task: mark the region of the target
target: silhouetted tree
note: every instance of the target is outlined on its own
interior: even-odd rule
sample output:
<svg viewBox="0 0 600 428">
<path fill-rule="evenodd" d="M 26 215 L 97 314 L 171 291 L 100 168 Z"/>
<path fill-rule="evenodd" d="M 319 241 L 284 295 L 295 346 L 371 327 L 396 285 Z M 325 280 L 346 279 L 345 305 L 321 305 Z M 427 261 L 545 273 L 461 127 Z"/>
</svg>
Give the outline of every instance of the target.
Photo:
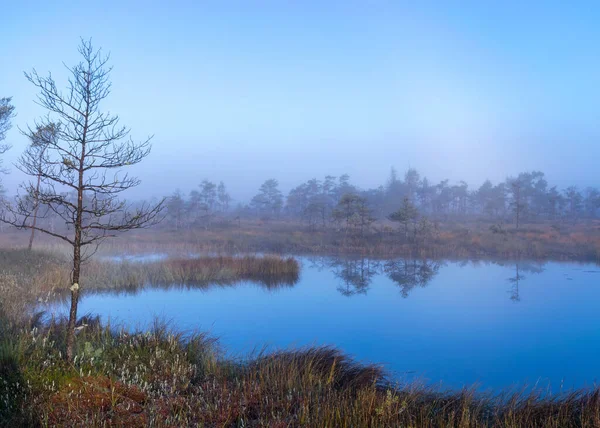
<svg viewBox="0 0 600 428">
<path fill-rule="evenodd" d="M 520 228 L 519 227 L 521 218 L 526 207 L 523 189 L 524 185 L 522 180 L 519 177 L 515 179 L 508 179 L 507 181 L 509 185 L 508 190 L 511 196 L 511 200 L 510 205 L 515 217 L 515 221 L 516 229 Z"/>
<path fill-rule="evenodd" d="M 290 215 L 307 220 L 310 226 L 314 226 L 317 221 L 322 218 L 325 207 L 325 200 L 323 196 L 322 186 L 320 181 L 316 179 L 312 179 L 307 182 L 300 185 L 294 188 L 289 192 L 286 203 L 286 209 Z"/>
<path fill-rule="evenodd" d="M 7 97 L 3 98 L 0 98 L 0 155 L 4 154 L 7 151 L 11 148 L 12 145 L 4 143 L 5 138 L 8 131 L 11 127 L 11 120 L 14 116 L 14 107 L 11 103 L 12 98 Z M 6 170 L 0 168 L 0 172 L 6 172 Z M 0 159 L 0 167 L 2 164 L 2 159 Z"/>
<path fill-rule="evenodd" d="M 322 185 L 322 195 L 321 197 L 323 202 L 322 221 L 322 225 L 325 226 L 326 224 L 326 220 L 330 217 L 333 210 L 336 204 L 336 177 L 328 175 L 325 178 Z"/>
<path fill-rule="evenodd" d="M 229 194 L 223 181 L 220 181 L 217 190 L 217 198 L 219 206 L 221 212 L 228 212 L 231 201 L 231 197 Z"/>
<path fill-rule="evenodd" d="M 39 210 L 39 195 L 44 165 L 44 155 L 49 145 L 56 143 L 56 137 L 58 130 L 57 126 L 53 122 L 43 126 L 39 126 L 34 132 L 29 134 L 30 143 L 21 157 L 20 164 L 24 164 L 31 165 L 33 169 L 37 169 L 36 185 L 33 193 L 31 231 L 28 247 L 29 251 L 31 251 L 33 244 L 36 229 Z"/>
<path fill-rule="evenodd" d="M 281 192 L 278 187 L 279 183 L 276 179 L 269 179 L 262 184 L 257 195 L 251 200 L 250 206 L 257 210 L 260 214 L 268 216 L 278 216 L 283 206 L 283 197 Z"/>
<path fill-rule="evenodd" d="M 568 208 L 569 214 L 571 218 L 576 218 L 581 211 L 583 198 L 581 194 L 575 186 L 571 186 L 565 189 L 564 195 Z"/>
<path fill-rule="evenodd" d="M 183 227 L 183 220 L 186 207 L 186 203 L 182 195 L 180 190 L 176 190 L 173 194 L 166 199 L 165 207 L 166 209 L 167 218 L 171 224 L 173 224 L 176 231 Z"/>
<path fill-rule="evenodd" d="M 119 126 L 119 117 L 100 111 L 101 103 L 110 93 L 108 58 L 92 47 L 91 41 L 82 41 L 78 50 L 83 60 L 72 68 L 67 67 L 70 77 L 66 92 L 60 91 L 51 75 L 42 78 L 35 70 L 25 76 L 40 91 L 37 102 L 49 112 L 37 123 L 35 129 L 56 125 L 55 139 L 48 140 L 42 159 L 42 169 L 37 159 L 24 156 L 18 164 L 18 169 L 34 178 L 41 177 L 41 187 L 37 193 L 35 183 L 29 182 L 22 185 L 23 195 L 18 196 L 15 204 L 8 204 L 1 220 L 18 228 L 30 228 L 34 208 L 30 202 L 36 198 L 42 210 L 41 218 L 48 212 L 54 212 L 67 224 L 67 231 L 62 234 L 37 224 L 34 229 L 65 241 L 72 247 L 71 303 L 66 338 L 66 357 L 70 362 L 74 356 L 75 329 L 80 288 L 81 264 L 91 255 L 81 250 L 90 245 L 97 245 L 104 239 L 125 231 L 140 228 L 158 222 L 164 201 L 151 205 L 144 204 L 134 207 L 118 199 L 120 193 L 138 185 L 139 179 L 121 173 L 122 169 L 141 162 L 150 152 L 150 138 L 138 143 L 129 138 L 129 128 Z M 27 134 L 34 140 L 36 131 L 29 128 Z M 74 200 L 65 190 L 76 196 Z"/>
<path fill-rule="evenodd" d="M 350 176 L 347 174 L 342 174 L 338 179 L 338 183 L 335 189 L 335 196 L 336 194 L 335 200 L 338 201 L 346 194 L 354 193 L 354 194 L 358 193 L 356 187 L 350 183 Z"/>
<path fill-rule="evenodd" d="M 198 207 L 203 214 L 202 216 L 204 227 L 208 229 L 210 226 L 213 214 L 214 209 L 217 202 L 217 188 L 216 184 L 208 180 L 203 180 L 201 184 L 200 183 L 199 201 Z"/>
<path fill-rule="evenodd" d="M 372 211 L 368 204 L 367 199 L 363 197 L 359 197 L 356 201 L 356 213 L 354 217 L 353 222 L 355 226 L 358 230 L 361 237 L 364 237 L 365 234 L 370 228 L 375 219 L 372 214 Z"/>
<path fill-rule="evenodd" d="M 600 191 L 597 189 L 592 187 L 588 187 L 585 192 L 585 202 L 584 202 L 586 214 L 590 217 L 595 217 L 600 209 Z"/>
<path fill-rule="evenodd" d="M 379 218 L 384 217 L 386 207 L 385 194 L 385 190 L 383 186 L 379 186 L 378 188 L 366 190 L 367 191 L 362 192 L 362 195 L 370 209 L 374 217 Z"/>
<path fill-rule="evenodd" d="M 390 214 L 388 218 L 392 221 L 400 224 L 403 226 L 405 238 L 408 238 L 408 234 L 409 224 L 417 221 L 419 214 L 417 209 L 409 199 L 407 196 L 403 201 L 402 207 L 397 211 Z"/>
<path fill-rule="evenodd" d="M 526 221 L 537 221 L 567 217 L 574 219 L 585 217 L 596 218 L 600 215 L 600 191 L 592 186 L 583 193 L 572 187 L 562 191 L 549 185 L 542 171 L 523 172 L 495 185 L 487 179 L 478 189 L 472 191 L 464 180 L 452 185 L 446 179 L 433 186 L 426 177 L 421 177 L 414 168 L 407 171 L 403 180 L 399 179 L 396 170 L 392 168 L 386 185 L 364 190 L 360 190 L 350 183 L 349 175 L 345 174 L 340 177 L 326 176 L 322 181 L 314 178 L 293 188 L 286 197 L 285 214 L 290 217 L 304 221 L 314 230 L 320 224 L 324 229 L 329 221 L 349 231 L 367 230 L 366 223 L 360 220 L 357 197 L 363 199 L 362 215 L 363 220 L 370 218 L 381 219 L 387 213 L 396 213 L 404 209 L 406 198 L 420 215 L 426 215 L 436 222 L 449 219 L 461 221 L 472 220 L 476 217 L 495 221 L 494 229 L 510 217 L 518 228 Z M 268 180 L 246 209 L 246 214 L 256 213 L 267 218 L 280 212 L 282 200 L 277 195 L 277 186 L 271 186 L 276 180 Z M 405 236 L 410 237 L 409 226 L 413 224 L 414 237 L 422 244 L 427 238 L 427 233 L 421 232 L 430 228 L 418 225 L 418 219 L 414 218 L 405 225 Z M 193 220 L 200 204 L 200 193 L 193 191 L 190 195 L 188 219 Z M 223 210 L 218 188 L 216 208 Z M 269 192 L 276 195 L 272 205 L 269 198 Z M 276 192 L 270 192 L 268 188 L 273 188 Z"/>
<path fill-rule="evenodd" d="M 548 211 L 549 217 L 553 219 L 560 215 L 564 205 L 564 199 L 560 193 L 555 186 L 550 188 L 547 194 Z"/>
<path fill-rule="evenodd" d="M 356 216 L 357 216 L 361 197 L 354 193 L 348 193 L 342 196 L 332 214 L 334 221 L 344 225 L 344 229 L 347 233 L 352 229 L 356 221 Z"/>
<path fill-rule="evenodd" d="M 413 168 L 409 168 L 405 174 L 405 178 L 404 182 L 406 190 L 406 195 L 413 204 L 416 202 L 416 195 L 420 180 L 420 175 L 417 170 Z"/>
<path fill-rule="evenodd" d="M 467 204 L 469 196 L 468 185 L 466 182 L 462 181 L 457 185 L 451 186 L 452 200 L 455 212 L 460 215 L 466 215 L 467 211 Z"/>
<path fill-rule="evenodd" d="M 426 213 L 431 213 L 432 209 L 432 201 L 435 195 L 435 188 L 429 184 L 428 178 L 423 177 L 416 191 L 421 210 Z"/>
</svg>

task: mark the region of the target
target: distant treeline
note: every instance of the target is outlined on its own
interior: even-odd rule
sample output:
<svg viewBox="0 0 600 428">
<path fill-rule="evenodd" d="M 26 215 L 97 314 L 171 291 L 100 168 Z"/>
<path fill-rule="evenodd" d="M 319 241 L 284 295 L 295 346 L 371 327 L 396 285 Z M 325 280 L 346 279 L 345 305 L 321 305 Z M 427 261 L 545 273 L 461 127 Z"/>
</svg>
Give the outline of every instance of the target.
<svg viewBox="0 0 600 428">
<path fill-rule="evenodd" d="M 480 219 L 502 223 L 511 222 L 517 227 L 524 222 L 552 221 L 600 218 L 600 190 L 594 187 L 582 189 L 572 186 L 562 189 L 548 183 L 543 172 L 525 172 L 496 184 L 487 179 L 479 188 L 470 188 L 464 180 L 452 185 L 447 179 L 434 185 L 414 169 L 409 169 L 401 179 L 393 167 L 387 182 L 377 188 L 364 190 L 351 183 L 348 174 L 339 177 L 327 176 L 322 180 L 312 179 L 295 187 L 286 196 L 280 191 L 278 181 L 273 179 L 266 180 L 248 204 L 239 204 L 232 209 L 230 205 L 231 199 L 223 183 L 216 184 L 206 180 L 187 197 L 177 191 L 167 199 L 167 224 L 179 228 L 186 225 L 201 224 L 207 228 L 219 213 L 238 218 L 283 219 L 293 219 L 302 221 L 314 228 L 334 227 L 363 232 L 376 220 L 387 219 L 398 222 L 408 234 L 408 225 L 424 219 L 439 222 Z"/>
</svg>

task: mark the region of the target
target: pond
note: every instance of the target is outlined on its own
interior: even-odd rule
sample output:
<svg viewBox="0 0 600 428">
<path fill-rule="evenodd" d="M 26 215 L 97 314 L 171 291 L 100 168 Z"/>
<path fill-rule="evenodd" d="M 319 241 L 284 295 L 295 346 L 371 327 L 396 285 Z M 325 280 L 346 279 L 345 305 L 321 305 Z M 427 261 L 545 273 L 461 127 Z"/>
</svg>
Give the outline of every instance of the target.
<svg viewBox="0 0 600 428">
<path fill-rule="evenodd" d="M 453 261 L 340 259 L 326 258 L 300 258 L 302 268 L 300 280 L 293 286 L 268 287 L 246 282 L 233 286 L 148 288 L 131 293 L 83 295 L 79 313 L 99 314 L 103 320 L 133 328 L 146 328 L 158 317 L 180 330 L 203 330 L 218 338 L 229 355 L 242 357 L 253 351 L 312 345 L 332 345 L 364 362 L 381 363 L 394 378 L 400 381 L 417 381 L 446 388 L 459 388 L 476 384 L 482 389 L 496 391 L 535 385 L 556 391 L 576 387 L 591 387 L 600 375 L 600 266 L 574 263 L 488 262 L 459 262 Z M 66 307 L 57 303 L 51 311 L 66 313 Z"/>
</svg>

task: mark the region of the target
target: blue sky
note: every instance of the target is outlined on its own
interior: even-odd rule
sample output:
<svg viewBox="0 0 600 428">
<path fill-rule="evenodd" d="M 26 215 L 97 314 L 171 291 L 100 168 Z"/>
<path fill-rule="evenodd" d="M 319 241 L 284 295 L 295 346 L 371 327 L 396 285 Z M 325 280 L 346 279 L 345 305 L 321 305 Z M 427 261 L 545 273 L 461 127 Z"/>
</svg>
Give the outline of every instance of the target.
<svg viewBox="0 0 600 428">
<path fill-rule="evenodd" d="M 59 83 L 65 82 L 62 62 L 72 64 L 78 60 L 76 48 L 80 37 L 93 39 L 94 44 L 111 53 L 113 93 L 104 105 L 132 128 L 134 138 L 155 134 L 153 154 L 136 172 L 143 181 L 138 194 L 159 196 L 178 187 L 187 192 L 204 178 L 225 181 L 238 201 L 248 198 L 265 178 L 277 177 L 285 190 L 308 178 L 347 173 L 363 188 L 384 183 L 392 164 L 402 171 L 411 165 L 435 181 L 465 179 L 474 186 L 487 178 L 497 181 L 523 170 L 544 170 L 553 184 L 598 185 L 597 163 L 600 156 L 600 2 L 458 2 L 311 1 L 133 2 L 108 0 L 101 2 L 12 2 L 3 6 L 3 23 L 0 27 L 2 62 L 0 69 L 0 96 L 12 96 L 18 112 L 15 124 L 23 127 L 44 112 L 33 103 L 36 91 L 22 76 L 34 67 L 41 73 L 51 71 Z M 26 141 L 15 127 L 7 137 L 14 147 L 4 160 L 10 165 L 24 148 Z M 9 190 L 23 178 L 14 170 L 4 181 Z"/>
</svg>

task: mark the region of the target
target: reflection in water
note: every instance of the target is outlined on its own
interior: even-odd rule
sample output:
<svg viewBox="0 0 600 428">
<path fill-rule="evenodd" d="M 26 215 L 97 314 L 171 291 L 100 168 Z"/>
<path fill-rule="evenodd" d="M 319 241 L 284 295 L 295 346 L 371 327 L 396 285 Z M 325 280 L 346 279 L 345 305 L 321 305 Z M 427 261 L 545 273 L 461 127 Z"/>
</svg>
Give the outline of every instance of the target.
<svg viewBox="0 0 600 428">
<path fill-rule="evenodd" d="M 341 280 L 342 284 L 337 289 L 343 296 L 351 296 L 359 294 L 366 295 L 374 278 L 378 275 L 384 274 L 400 287 L 402 296 L 406 298 L 414 287 L 426 287 L 431 280 L 436 276 L 444 262 L 422 259 L 409 259 L 409 258 L 390 260 L 384 262 L 363 258 L 356 259 L 319 257 L 309 259 L 310 268 L 321 271 L 326 269 L 331 271 L 335 277 Z"/>
<path fill-rule="evenodd" d="M 416 259 L 406 258 L 382 261 L 365 258 L 336 258 L 323 256 L 308 258 L 304 261 L 308 269 L 318 271 L 330 271 L 338 281 L 337 291 L 344 296 L 367 295 L 373 281 L 380 275 L 384 275 L 398 286 L 402 297 L 407 298 L 415 287 L 424 288 L 437 276 L 440 270 L 446 263 L 438 260 Z M 215 288 L 234 288 L 238 286 L 251 284 L 270 291 L 294 287 L 299 281 L 298 273 L 291 275 L 282 274 L 275 277 L 255 277 L 238 280 L 213 279 L 208 281 L 158 281 L 154 278 L 149 281 L 109 281 L 89 284 L 83 291 L 82 295 L 101 295 L 105 294 L 124 295 L 138 295 L 147 290 L 158 289 L 166 291 L 173 290 L 199 290 L 208 291 Z M 514 262 L 514 275 L 507 279 L 511 286 L 509 292 L 511 301 L 517 302 L 521 301 L 520 287 L 527 274 L 539 274 L 544 272 L 544 263 L 523 261 L 505 262 L 500 261 L 488 262 L 463 260 L 454 264 L 462 268 L 490 264 L 509 268 Z M 55 294 L 56 301 L 66 301 L 69 297 L 68 292 Z M 145 266 L 141 261 L 138 266 Z M 129 265 L 136 266 L 136 262 Z"/>
<path fill-rule="evenodd" d="M 92 278 L 81 291 L 81 299 L 91 296 L 113 295 L 118 296 L 138 296 L 152 290 L 171 291 L 177 291 L 181 292 L 197 290 L 207 292 L 220 288 L 233 288 L 250 285 L 270 292 L 293 287 L 299 282 L 299 273 L 283 273 L 275 275 L 248 275 L 244 278 L 239 278 L 226 276 L 207 279 L 202 281 L 196 280 L 168 280 L 151 276 L 150 279 L 135 277 L 113 278 L 113 281 L 101 281 Z M 71 300 L 69 289 L 60 289 L 53 292 L 50 299 L 53 304 L 65 304 Z"/>
<path fill-rule="evenodd" d="M 384 264 L 384 271 L 390 279 L 396 283 L 401 288 L 401 294 L 404 298 L 408 297 L 411 290 L 416 287 L 426 287 L 429 282 L 437 275 L 442 264 L 436 261 L 412 259 L 397 260 L 389 261 Z"/>
<path fill-rule="evenodd" d="M 162 283 L 130 284 L 125 286 L 113 287 L 93 286 L 82 290 L 82 296 L 89 295 L 111 294 L 116 295 L 138 295 L 148 290 L 179 291 L 187 291 L 196 290 L 209 291 L 218 288 L 237 288 L 235 287 L 251 284 L 267 291 L 275 291 L 284 288 L 291 288 L 295 286 L 299 280 L 298 276 L 286 276 L 276 279 L 253 279 L 235 280 L 204 282 L 199 281 L 167 283 Z"/>
<path fill-rule="evenodd" d="M 338 278 L 343 282 L 343 286 L 339 286 L 337 289 L 343 296 L 351 296 L 357 294 L 366 294 L 372 281 L 373 277 L 380 273 L 380 262 L 362 258 L 358 260 L 337 260 L 332 263 L 332 271 L 337 279 Z"/>
<path fill-rule="evenodd" d="M 521 300 L 519 287 L 521 282 L 527 278 L 523 273 L 524 272 L 534 274 L 538 274 L 543 273 L 544 269 L 542 264 L 529 263 L 520 261 L 515 261 L 515 275 L 507 279 L 511 284 L 511 288 L 509 291 L 510 295 L 510 299 L 514 302 L 518 302 Z"/>
<path fill-rule="evenodd" d="M 309 268 L 320 272 L 326 270 L 330 271 L 335 277 L 341 281 L 341 285 L 336 288 L 343 296 L 350 296 L 358 294 L 366 294 L 374 277 L 381 274 L 381 262 L 363 257 L 358 259 L 344 258 L 318 257 L 308 258 Z"/>
<path fill-rule="evenodd" d="M 121 295 L 115 282 L 93 288 L 88 281 L 80 305 L 81 313 L 97 314 L 112 324 L 134 329 L 150 328 L 157 317 L 171 321 L 181 331 L 208 331 L 233 358 L 268 346 L 272 349 L 330 344 L 361 361 L 381 363 L 397 381 L 442 382 L 442 387 L 460 388 L 474 383 L 496 389 L 551 383 L 552 388 L 590 386 L 599 375 L 597 361 L 600 354 L 600 313 L 597 309 L 600 294 L 598 266 L 567 263 L 533 263 L 521 260 L 500 262 L 480 261 L 469 262 L 402 259 L 379 261 L 357 258 L 301 258 L 302 270 L 298 282 L 272 284 L 255 282 L 249 279 L 237 283 L 189 282 L 185 285 L 131 287 Z M 68 304 L 42 308 L 59 316 L 68 314 Z M 577 354 L 577 364 L 569 364 Z"/>
</svg>

